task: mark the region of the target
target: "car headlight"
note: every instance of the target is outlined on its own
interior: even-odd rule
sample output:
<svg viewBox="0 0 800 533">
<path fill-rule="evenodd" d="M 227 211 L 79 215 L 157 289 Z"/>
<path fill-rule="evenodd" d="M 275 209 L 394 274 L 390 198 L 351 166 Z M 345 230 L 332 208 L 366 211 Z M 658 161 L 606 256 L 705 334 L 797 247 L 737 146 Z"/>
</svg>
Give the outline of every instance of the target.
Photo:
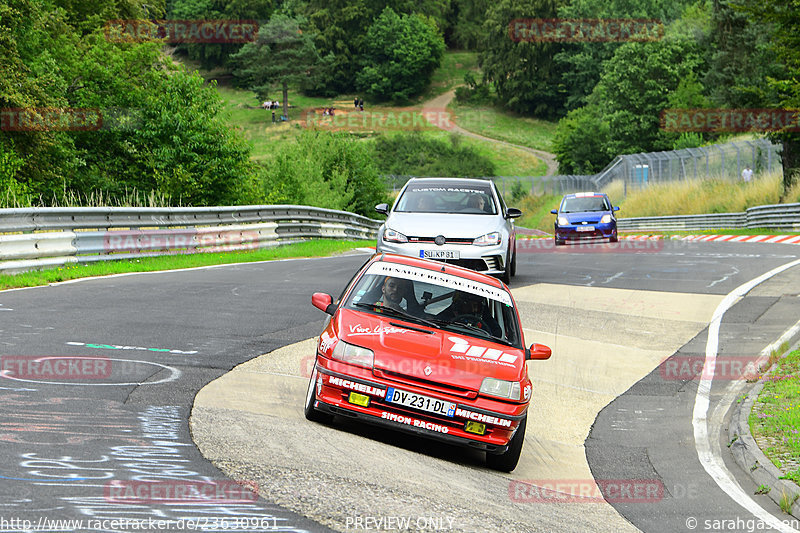
<svg viewBox="0 0 800 533">
<path fill-rule="evenodd" d="M 610 223 L 612 222 L 612 218 L 610 214 L 605 214 L 601 219 L 601 223 L 606 223 L 604 224 Z"/>
<path fill-rule="evenodd" d="M 402 243 L 407 243 L 408 239 L 405 235 L 389 228 L 385 228 L 383 236 L 384 241 Z"/>
<path fill-rule="evenodd" d="M 374 352 L 371 350 L 350 344 L 347 343 L 340 340 L 336 345 L 332 353 L 332 357 L 347 363 L 365 367 L 372 368 L 373 364 Z"/>
<path fill-rule="evenodd" d="M 516 382 L 500 380 L 495 378 L 485 377 L 480 388 L 480 392 L 489 395 L 506 399 L 516 400 L 520 400 L 520 383 Z"/>
<path fill-rule="evenodd" d="M 562 216 L 559 216 L 557 220 L 559 226 L 564 226 L 569 225 L 569 222 L 567 218 Z"/>
<path fill-rule="evenodd" d="M 483 235 L 477 238 L 473 242 L 473 244 L 479 246 L 486 246 L 497 245 L 501 243 L 501 236 L 499 232 L 493 232 L 488 234 Z"/>
</svg>

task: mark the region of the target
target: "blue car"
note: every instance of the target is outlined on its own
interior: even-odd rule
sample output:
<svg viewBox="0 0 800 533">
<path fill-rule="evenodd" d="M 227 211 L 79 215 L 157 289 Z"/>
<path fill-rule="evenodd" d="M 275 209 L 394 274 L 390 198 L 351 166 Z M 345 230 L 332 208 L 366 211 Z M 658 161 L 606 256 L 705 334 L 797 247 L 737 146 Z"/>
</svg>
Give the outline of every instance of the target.
<svg viewBox="0 0 800 533">
<path fill-rule="evenodd" d="M 551 213 L 557 215 L 554 225 L 554 239 L 556 245 L 563 245 L 566 240 L 591 239 L 606 239 L 610 242 L 618 242 L 617 223 L 614 213 L 619 210 L 619 206 L 613 206 L 607 194 L 598 192 L 581 192 L 565 195 L 562 199 L 558 210 L 552 209 Z"/>
</svg>

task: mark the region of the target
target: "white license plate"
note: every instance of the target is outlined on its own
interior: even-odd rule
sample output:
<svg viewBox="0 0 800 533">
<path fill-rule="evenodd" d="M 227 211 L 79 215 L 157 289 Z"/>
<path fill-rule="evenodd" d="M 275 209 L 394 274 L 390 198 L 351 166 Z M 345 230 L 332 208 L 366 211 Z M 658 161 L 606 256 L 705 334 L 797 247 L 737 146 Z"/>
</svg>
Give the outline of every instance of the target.
<svg viewBox="0 0 800 533">
<path fill-rule="evenodd" d="M 385 399 L 386 402 L 392 403 L 420 410 L 450 417 L 454 416 L 456 405 L 455 403 L 445 401 L 406 391 L 396 389 L 392 387 L 388 387 Z"/>
<path fill-rule="evenodd" d="M 591 232 L 595 230 L 595 226 L 577 226 L 576 231 L 581 232 Z"/>
<path fill-rule="evenodd" d="M 460 252 L 457 250 L 421 250 L 421 257 L 429 259 L 460 259 Z"/>
</svg>

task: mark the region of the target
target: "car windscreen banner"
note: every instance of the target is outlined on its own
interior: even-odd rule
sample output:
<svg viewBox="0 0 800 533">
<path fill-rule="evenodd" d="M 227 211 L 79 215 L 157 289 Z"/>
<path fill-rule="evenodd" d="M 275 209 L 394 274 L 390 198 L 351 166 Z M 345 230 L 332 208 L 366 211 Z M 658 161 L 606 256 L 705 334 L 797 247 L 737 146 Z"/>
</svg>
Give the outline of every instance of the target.
<svg viewBox="0 0 800 533">
<path fill-rule="evenodd" d="M 444 273 L 415 267 L 392 263 L 379 262 L 370 266 L 366 274 L 389 276 L 438 285 L 492 299 L 500 302 L 508 306 L 512 305 L 511 297 L 507 292 L 497 287 Z"/>
</svg>

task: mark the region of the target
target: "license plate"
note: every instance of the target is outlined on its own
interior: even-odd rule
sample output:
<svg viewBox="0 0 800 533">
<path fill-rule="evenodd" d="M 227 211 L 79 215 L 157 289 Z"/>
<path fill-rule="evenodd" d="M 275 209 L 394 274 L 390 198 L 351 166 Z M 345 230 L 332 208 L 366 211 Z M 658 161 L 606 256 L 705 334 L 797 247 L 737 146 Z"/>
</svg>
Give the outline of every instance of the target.
<svg viewBox="0 0 800 533">
<path fill-rule="evenodd" d="M 578 226 L 576 229 L 576 231 L 581 232 L 591 232 L 595 230 L 595 227 L 593 226 Z"/>
<path fill-rule="evenodd" d="M 421 258 L 432 259 L 460 259 L 460 252 L 457 250 L 421 250 L 420 255 Z"/>
<path fill-rule="evenodd" d="M 385 399 L 388 402 L 420 410 L 450 417 L 454 416 L 456 405 L 455 403 L 445 401 L 406 391 L 396 389 L 392 387 L 388 387 Z"/>
</svg>

